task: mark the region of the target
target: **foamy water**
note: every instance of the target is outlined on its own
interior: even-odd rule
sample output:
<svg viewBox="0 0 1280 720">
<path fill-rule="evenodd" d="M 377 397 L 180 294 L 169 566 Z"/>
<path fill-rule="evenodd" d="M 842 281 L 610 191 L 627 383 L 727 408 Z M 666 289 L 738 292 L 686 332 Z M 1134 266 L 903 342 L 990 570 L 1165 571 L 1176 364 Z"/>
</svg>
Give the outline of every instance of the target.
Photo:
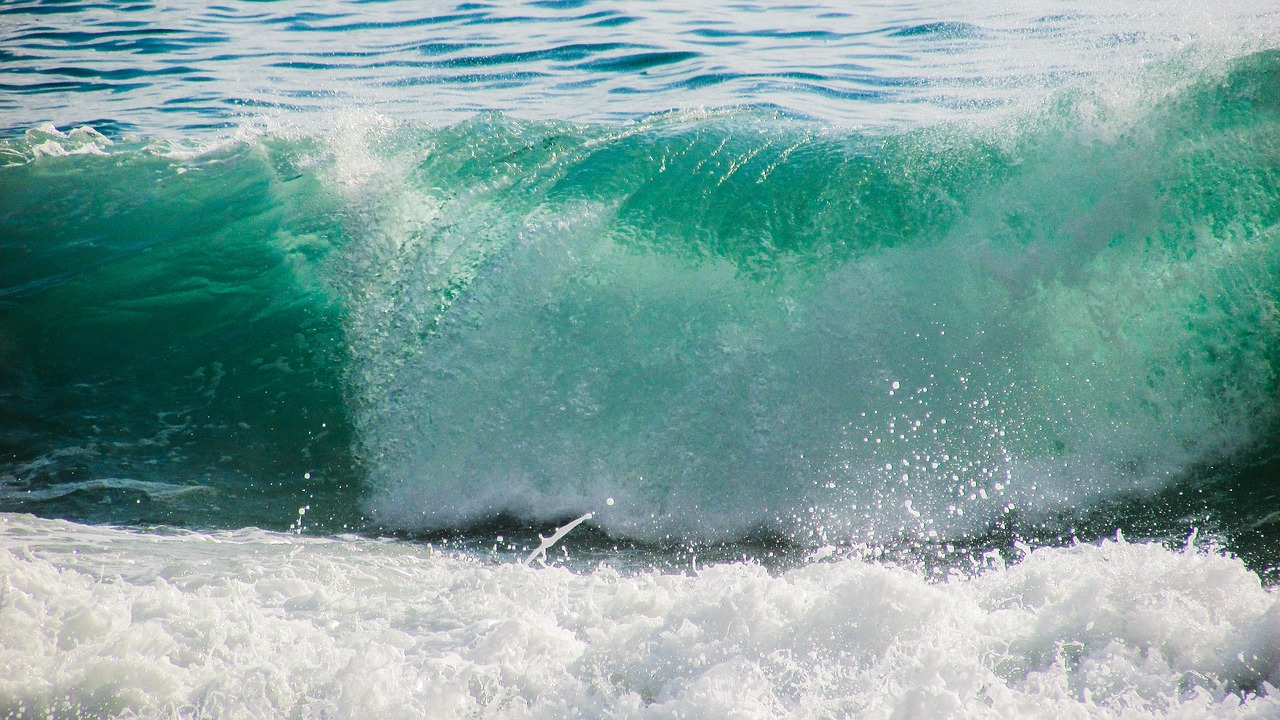
<svg viewBox="0 0 1280 720">
<path fill-rule="evenodd" d="M 1215 718 L 1276 717 L 1280 699 L 1257 694 L 1280 680 L 1280 603 L 1239 561 L 1210 550 L 1118 541 L 1032 551 L 1010 567 L 992 557 L 985 568 L 932 581 L 909 570 L 855 558 L 833 558 L 773 574 L 753 562 L 691 568 L 684 572 L 623 572 L 607 567 L 525 567 L 514 561 L 487 561 L 400 542 L 301 538 L 253 530 L 219 533 L 144 533 L 6 515 L 0 528 L 0 717 L 587 718 Z"/>
</svg>

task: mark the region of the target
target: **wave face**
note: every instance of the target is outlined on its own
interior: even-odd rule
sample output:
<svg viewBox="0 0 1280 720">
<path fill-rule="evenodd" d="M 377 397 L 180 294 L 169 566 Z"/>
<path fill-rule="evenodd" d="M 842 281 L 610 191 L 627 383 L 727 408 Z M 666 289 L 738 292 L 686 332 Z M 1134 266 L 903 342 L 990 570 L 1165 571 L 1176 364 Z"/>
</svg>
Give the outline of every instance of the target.
<svg viewBox="0 0 1280 720">
<path fill-rule="evenodd" d="M 288 169 L 268 141 L 183 157 L 154 146 L 116 145 L 93 131 L 60 132 L 46 126 L 8 145 L 0 178 L 0 381 L 6 419 L 0 431 L 0 504 L 8 508 L 103 522 L 287 526 L 309 492 L 331 494 L 330 511 L 345 492 L 356 504 L 342 373 L 345 358 L 340 301 L 326 289 L 322 260 L 341 240 L 341 232 L 314 179 Z"/>
<path fill-rule="evenodd" d="M 1015 515 L 1025 523 L 1115 497 L 1153 492 L 1241 455 L 1271 452 L 1276 413 L 1277 283 L 1277 54 L 1241 58 L 1228 72 L 1161 98 L 1152 111 L 1122 118 L 1083 95 L 1013 130 L 949 128 L 878 136 L 844 133 L 778 117 L 736 113 L 662 115 L 623 129 L 537 124 L 486 117 L 426 136 L 411 130 L 422 161 L 374 190 L 379 217 L 352 238 L 352 298 L 346 330 L 355 356 L 355 421 L 370 472 L 370 513 L 385 526 L 435 529 L 465 525 L 499 514 L 541 520 L 592 511 L 608 532 L 635 537 L 728 539 L 762 529 L 798 539 L 966 536 Z"/>
<path fill-rule="evenodd" d="M 1280 55 L 1263 51 L 1169 91 L 1153 70 L 1150 108 L 1137 112 L 1081 91 L 1015 123 L 862 133 L 757 110 L 667 113 L 617 127 L 522 120 L 490 114 L 438 129 L 353 113 L 329 118 L 324 132 L 287 127 L 196 153 L 44 127 L 7 142 L 0 175 L 6 423 L 3 508 L 84 519 L 195 525 L 361 527 L 437 532 L 506 517 L 541 523 L 589 511 L 608 534 L 644 540 L 731 540 L 763 532 L 801 543 L 972 538 L 995 527 L 1036 528 L 1068 537 L 1090 508 L 1215 485 L 1224 466 L 1245 468 L 1251 498 L 1267 496 L 1276 417 L 1278 146 Z M 1266 526 L 1265 510 L 1228 497 L 1229 534 Z"/>
</svg>

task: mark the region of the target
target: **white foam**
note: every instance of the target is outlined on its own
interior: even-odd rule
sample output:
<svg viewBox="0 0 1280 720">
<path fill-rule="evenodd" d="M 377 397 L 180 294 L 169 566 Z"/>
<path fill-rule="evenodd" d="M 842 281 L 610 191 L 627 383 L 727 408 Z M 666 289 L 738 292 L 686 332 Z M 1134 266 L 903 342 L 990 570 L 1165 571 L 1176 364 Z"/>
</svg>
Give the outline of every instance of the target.
<svg viewBox="0 0 1280 720">
<path fill-rule="evenodd" d="M 104 156 L 109 154 L 105 148 L 112 145 L 112 141 L 90 126 L 77 126 L 65 132 L 46 122 L 38 124 L 30 128 L 18 139 L 0 143 L 0 166 L 22 165 L 46 157 L 63 157 L 75 155 L 95 155 Z"/>
<path fill-rule="evenodd" d="M 1237 560 L 1217 554 L 1122 542 L 1033 551 L 1019 564 L 938 583 L 901 569 L 854 559 L 821 562 L 773 576 L 755 564 L 718 565 L 687 575 L 528 567 L 449 555 L 418 545 L 353 539 L 307 539 L 252 530 L 218 534 L 144 534 L 6 514 L 0 521 L 0 717 L 67 715 L 161 717 L 809 718 L 824 717 L 1143 718 L 1276 717 L 1280 703 L 1269 684 L 1280 680 L 1280 611 L 1275 594 Z"/>
</svg>

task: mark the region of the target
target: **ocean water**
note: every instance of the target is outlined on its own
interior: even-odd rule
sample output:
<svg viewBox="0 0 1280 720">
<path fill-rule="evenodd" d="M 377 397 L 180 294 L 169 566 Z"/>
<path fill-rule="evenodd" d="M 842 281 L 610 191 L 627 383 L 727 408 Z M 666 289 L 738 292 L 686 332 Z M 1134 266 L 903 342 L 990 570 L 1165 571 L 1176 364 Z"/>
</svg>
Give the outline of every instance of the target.
<svg viewBox="0 0 1280 720">
<path fill-rule="evenodd" d="M 0 5 L 0 717 L 585 718 L 1280 718 L 1280 12 L 1264 2 L 817 3 L 790 5 L 546 0 L 531 2 L 97 3 L 74 0 Z"/>
</svg>

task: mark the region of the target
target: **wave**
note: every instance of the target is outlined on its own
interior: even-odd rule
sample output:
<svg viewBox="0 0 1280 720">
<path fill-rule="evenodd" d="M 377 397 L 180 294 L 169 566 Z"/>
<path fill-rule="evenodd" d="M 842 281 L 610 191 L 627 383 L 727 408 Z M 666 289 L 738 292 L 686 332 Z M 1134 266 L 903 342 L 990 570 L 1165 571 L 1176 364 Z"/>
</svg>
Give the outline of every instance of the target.
<svg viewBox="0 0 1280 720">
<path fill-rule="evenodd" d="M 397 527 L 456 527 L 498 514 L 541 520 L 592 511 L 608 531 L 633 537 L 727 539 L 762 529 L 810 543 L 836 538 L 962 537 L 1008 519 L 1032 524 L 1118 496 L 1143 496 L 1270 443 L 1275 422 L 1276 274 L 1276 53 L 1242 58 L 1230 71 L 1171 94 L 1139 117 L 1086 118 L 1098 99 L 1078 96 L 1017 128 L 940 128 L 883 136 L 853 134 L 755 113 L 674 114 L 617 130 L 523 123 L 487 116 L 430 137 L 410 183 L 392 182 L 372 223 L 356 238 L 353 286 L 375 302 L 354 305 L 346 323 L 360 371 L 355 420 L 370 465 L 370 511 L 378 522 Z"/>
<path fill-rule="evenodd" d="M 1083 512 L 1118 499 L 1207 484 L 1222 465 L 1260 467 L 1276 448 L 1278 138 L 1280 55 L 1266 51 L 1237 59 L 1225 71 L 1154 92 L 1151 110 L 1124 111 L 1087 92 L 1067 93 L 1037 116 L 989 126 L 947 125 L 905 132 L 857 133 L 761 109 L 670 113 L 619 126 L 524 121 L 488 113 L 447 128 L 400 124 L 358 113 L 331 117 L 323 131 L 282 128 L 194 154 L 84 132 L 75 139 L 42 129 L 6 143 L 0 185 L 4 393 L 14 411 L 5 430 L 4 494 L 105 477 L 215 487 L 223 500 L 115 502 L 111 483 L 3 507 L 76 517 L 193 525 L 285 527 L 309 503 L 320 526 L 440 531 L 505 516 L 538 523 L 591 511 L 609 534 L 642 539 L 726 540 L 764 531 L 801 543 L 968 537 L 998 526 L 1043 527 L 1069 534 Z M 81 507 L 56 504 L 85 492 L 98 493 Z"/>
</svg>

